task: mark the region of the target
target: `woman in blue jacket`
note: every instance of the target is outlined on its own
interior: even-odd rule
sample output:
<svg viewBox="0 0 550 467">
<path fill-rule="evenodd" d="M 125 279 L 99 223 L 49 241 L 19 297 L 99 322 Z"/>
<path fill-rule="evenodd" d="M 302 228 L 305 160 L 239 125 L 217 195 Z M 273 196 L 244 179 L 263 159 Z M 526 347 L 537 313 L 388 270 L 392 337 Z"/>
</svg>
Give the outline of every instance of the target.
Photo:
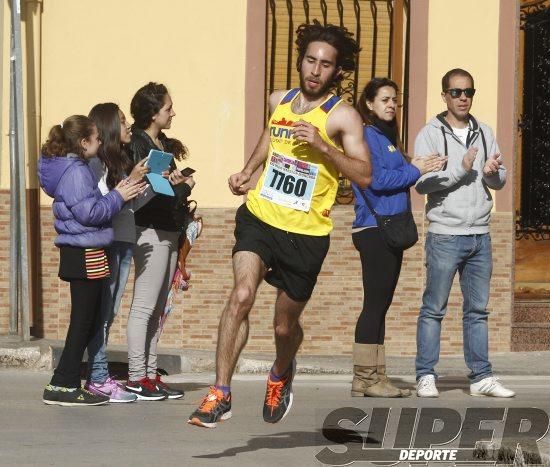
<svg viewBox="0 0 550 467">
<path fill-rule="evenodd" d="M 353 351 L 354 373 L 351 396 L 402 397 L 411 395 L 409 390 L 401 390 L 393 385 L 386 377 L 384 340 L 385 334 L 385 316 L 391 304 L 400 273 L 403 252 L 389 249 L 382 239 L 373 214 L 364 200 L 363 193 L 379 215 L 397 214 L 410 209 L 409 189 L 424 172 L 440 169 L 443 161 L 437 156 L 409 159 L 404 155 L 400 144 L 396 120 L 397 97 L 398 89 L 396 83 L 386 78 L 373 78 L 365 87 L 357 106 L 364 121 L 364 137 L 371 152 L 373 175 L 372 184 L 362 192 L 358 186 L 352 184 L 355 197 L 355 218 L 352 231 L 353 242 L 361 257 L 364 295 L 363 307 L 356 324 L 355 341 Z"/>
<path fill-rule="evenodd" d="M 110 274 L 105 249 L 113 240 L 111 220 L 121 209 L 126 201 L 138 195 L 146 184 L 124 180 L 103 197 L 97 185 L 97 180 L 88 165 L 88 160 L 96 155 L 101 143 L 96 125 L 88 117 L 77 115 L 68 118 L 61 124 L 52 128 L 44 145 L 38 166 L 40 186 L 53 200 L 54 227 L 57 233 L 55 244 L 60 250 L 59 278 L 70 283 L 71 305 L 70 323 L 62 355 L 52 378 L 44 390 L 43 399 L 45 404 L 66 406 L 85 405 L 101 405 L 109 402 L 109 397 L 93 394 L 82 388 L 80 378 L 80 364 L 84 351 L 93 332 L 101 304 L 102 282 Z"/>
</svg>

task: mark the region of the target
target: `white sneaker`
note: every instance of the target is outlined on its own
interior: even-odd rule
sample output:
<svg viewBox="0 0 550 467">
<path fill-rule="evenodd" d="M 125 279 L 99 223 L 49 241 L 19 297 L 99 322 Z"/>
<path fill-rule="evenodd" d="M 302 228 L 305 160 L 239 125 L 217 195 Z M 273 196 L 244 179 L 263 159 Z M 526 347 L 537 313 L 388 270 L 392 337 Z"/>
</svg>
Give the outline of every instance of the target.
<svg viewBox="0 0 550 467">
<path fill-rule="evenodd" d="M 488 396 L 504 398 L 515 397 L 515 392 L 505 387 L 499 381 L 497 377 L 491 376 L 483 379 L 476 383 L 470 384 L 470 396 Z"/>
<path fill-rule="evenodd" d="M 434 375 L 424 375 L 418 380 L 417 385 L 417 397 L 436 398 L 440 396 L 435 383 L 435 379 Z"/>
</svg>

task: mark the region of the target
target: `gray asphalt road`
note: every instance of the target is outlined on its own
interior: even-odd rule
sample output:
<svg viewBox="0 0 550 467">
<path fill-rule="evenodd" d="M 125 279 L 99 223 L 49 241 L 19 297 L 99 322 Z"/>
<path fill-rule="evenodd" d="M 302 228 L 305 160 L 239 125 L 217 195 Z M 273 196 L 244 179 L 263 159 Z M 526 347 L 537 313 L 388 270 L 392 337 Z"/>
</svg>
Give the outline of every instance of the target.
<svg viewBox="0 0 550 467">
<path fill-rule="evenodd" d="M 323 436 L 322 429 L 326 416 L 335 410 L 350 407 L 343 418 L 358 416 L 364 411 L 366 418 L 354 427 L 353 422 L 345 422 L 340 426 L 363 432 L 363 447 L 377 447 L 365 435 L 372 408 L 391 409 L 383 447 L 393 447 L 400 408 L 416 408 L 455 409 L 464 418 L 465 408 L 538 408 L 547 411 L 550 406 L 548 392 L 550 376 L 511 376 L 502 378 L 505 383 L 517 391 L 518 395 L 515 399 L 503 400 L 469 397 L 465 378 L 443 378 L 439 385 L 441 398 L 428 400 L 414 397 L 398 400 L 349 398 L 349 376 L 298 375 L 294 385 L 295 399 L 291 413 L 279 424 L 271 425 L 264 423 L 261 414 L 265 385 L 265 376 L 245 375 L 235 377 L 233 385 L 233 418 L 210 430 L 190 426 L 185 421 L 199 403 L 213 379 L 209 374 L 174 375 L 165 379 L 186 390 L 186 397 L 180 401 L 143 402 L 96 407 L 66 408 L 43 405 L 40 394 L 50 375 L 46 373 L 23 370 L 0 370 L 0 465 L 54 465 L 58 466 L 99 465 L 279 465 L 294 466 L 323 465 L 316 456 L 332 444 L 333 463 L 344 463 L 350 444 L 336 446 Z M 550 452 L 548 440 L 544 438 L 537 444 L 542 453 Z M 496 439 L 505 427 L 503 422 L 494 424 Z M 366 461 L 356 438 L 353 448 L 359 447 L 359 460 Z M 412 387 L 411 379 L 400 379 L 401 385 Z M 435 463 L 441 467 L 453 463 Z M 358 465 L 370 465 L 363 461 Z"/>
</svg>

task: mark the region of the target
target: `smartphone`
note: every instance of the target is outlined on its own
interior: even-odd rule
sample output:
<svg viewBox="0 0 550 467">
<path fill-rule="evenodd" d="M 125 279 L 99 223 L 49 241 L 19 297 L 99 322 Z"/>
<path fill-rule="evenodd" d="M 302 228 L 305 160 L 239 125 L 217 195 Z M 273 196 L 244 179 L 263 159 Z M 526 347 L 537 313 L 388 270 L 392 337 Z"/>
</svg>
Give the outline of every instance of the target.
<svg viewBox="0 0 550 467">
<path fill-rule="evenodd" d="M 189 167 L 187 167 L 180 171 L 180 172 L 182 176 L 187 177 L 191 176 L 194 172 L 195 174 L 195 170 Z"/>
</svg>

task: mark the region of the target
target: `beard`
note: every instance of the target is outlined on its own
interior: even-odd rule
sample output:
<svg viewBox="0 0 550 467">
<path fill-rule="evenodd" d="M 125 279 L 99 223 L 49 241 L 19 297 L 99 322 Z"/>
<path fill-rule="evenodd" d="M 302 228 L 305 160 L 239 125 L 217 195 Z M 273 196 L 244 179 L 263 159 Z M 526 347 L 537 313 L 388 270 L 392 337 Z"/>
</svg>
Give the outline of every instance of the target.
<svg viewBox="0 0 550 467">
<path fill-rule="evenodd" d="M 320 83 L 319 89 L 313 90 L 306 88 L 306 78 L 300 72 L 300 87 L 301 91 L 307 98 L 312 99 L 316 99 L 325 95 L 329 92 L 333 85 L 332 80 L 324 83 Z"/>
</svg>

